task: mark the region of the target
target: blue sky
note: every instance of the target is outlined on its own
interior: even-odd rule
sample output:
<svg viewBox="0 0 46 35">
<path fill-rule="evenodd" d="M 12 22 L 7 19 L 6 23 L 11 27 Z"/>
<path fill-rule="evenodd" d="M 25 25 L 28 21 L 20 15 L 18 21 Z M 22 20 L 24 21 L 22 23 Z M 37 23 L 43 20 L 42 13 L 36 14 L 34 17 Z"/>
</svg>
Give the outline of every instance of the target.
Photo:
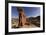
<svg viewBox="0 0 46 35">
<path fill-rule="evenodd" d="M 23 7 L 24 11 L 27 17 L 28 16 L 33 17 L 41 15 L 40 14 L 40 7 Z M 16 7 L 14 6 L 13 5 L 11 10 L 12 10 L 11 14 L 12 12 L 12 17 L 17 17 L 18 16 L 18 12 Z"/>
</svg>

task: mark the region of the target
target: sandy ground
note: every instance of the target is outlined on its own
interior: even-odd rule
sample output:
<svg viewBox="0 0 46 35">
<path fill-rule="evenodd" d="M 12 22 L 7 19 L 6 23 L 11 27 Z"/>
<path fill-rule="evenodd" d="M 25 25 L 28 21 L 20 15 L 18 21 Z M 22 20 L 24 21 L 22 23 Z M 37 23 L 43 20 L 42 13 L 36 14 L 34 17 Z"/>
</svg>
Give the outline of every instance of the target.
<svg viewBox="0 0 46 35">
<path fill-rule="evenodd" d="M 37 26 L 31 23 L 29 24 L 31 25 L 26 25 L 19 27 L 22 28 L 36 28 Z M 19 23 L 14 22 L 16 23 L 11 25 L 14 26 L 16 26 L 17 28 L 18 24 Z"/>
<path fill-rule="evenodd" d="M 33 24 L 29 24 L 31 25 L 25 25 L 21 27 L 24 28 L 33 28 L 38 27 Z"/>
</svg>

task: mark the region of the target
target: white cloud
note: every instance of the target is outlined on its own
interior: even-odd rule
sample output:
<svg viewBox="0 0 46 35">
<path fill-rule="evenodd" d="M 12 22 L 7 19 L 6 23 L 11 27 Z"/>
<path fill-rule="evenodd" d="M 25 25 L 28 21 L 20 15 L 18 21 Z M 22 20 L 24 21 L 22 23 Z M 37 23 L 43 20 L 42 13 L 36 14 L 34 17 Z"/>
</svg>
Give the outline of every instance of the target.
<svg viewBox="0 0 46 35">
<path fill-rule="evenodd" d="M 18 19 L 20 17 L 18 16 L 13 16 L 12 18 Z"/>
</svg>

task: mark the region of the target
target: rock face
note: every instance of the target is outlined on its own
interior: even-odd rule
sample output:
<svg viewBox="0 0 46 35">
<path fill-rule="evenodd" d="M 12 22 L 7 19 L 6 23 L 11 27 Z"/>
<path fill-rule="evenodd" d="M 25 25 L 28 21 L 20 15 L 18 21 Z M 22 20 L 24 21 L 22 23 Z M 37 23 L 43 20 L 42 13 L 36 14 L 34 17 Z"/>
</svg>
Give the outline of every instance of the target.
<svg viewBox="0 0 46 35">
<path fill-rule="evenodd" d="M 26 18 L 23 8 L 19 7 L 17 7 L 17 9 L 19 13 L 19 22 L 18 26 L 20 26 L 20 27 L 25 25 L 26 21 Z"/>
<path fill-rule="evenodd" d="M 29 21 L 32 21 L 30 22 L 38 27 L 40 27 L 40 16 L 36 16 L 38 17 L 31 17 L 30 16 Z"/>
</svg>

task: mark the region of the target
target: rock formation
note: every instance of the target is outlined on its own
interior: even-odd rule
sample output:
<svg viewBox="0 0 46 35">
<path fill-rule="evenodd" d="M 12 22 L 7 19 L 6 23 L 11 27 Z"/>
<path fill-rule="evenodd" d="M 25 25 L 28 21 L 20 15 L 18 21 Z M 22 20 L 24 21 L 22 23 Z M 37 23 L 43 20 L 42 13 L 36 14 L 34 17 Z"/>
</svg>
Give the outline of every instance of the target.
<svg viewBox="0 0 46 35">
<path fill-rule="evenodd" d="M 17 7 L 17 9 L 19 13 L 19 22 L 18 26 L 21 27 L 25 25 L 26 23 L 27 25 L 26 16 L 24 12 L 24 9 L 21 7 Z"/>
</svg>

